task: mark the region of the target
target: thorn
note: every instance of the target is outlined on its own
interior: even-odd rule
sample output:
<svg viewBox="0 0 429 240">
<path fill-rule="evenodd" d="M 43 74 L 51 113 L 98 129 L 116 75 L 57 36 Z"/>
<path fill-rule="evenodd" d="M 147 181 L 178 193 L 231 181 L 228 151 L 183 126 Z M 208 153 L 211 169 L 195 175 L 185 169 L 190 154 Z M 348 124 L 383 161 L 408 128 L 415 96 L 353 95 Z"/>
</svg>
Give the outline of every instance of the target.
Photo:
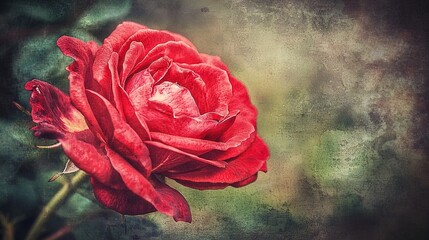
<svg viewBox="0 0 429 240">
<path fill-rule="evenodd" d="M 14 101 L 12 101 L 12 102 L 17 109 L 18 109 L 24 113 L 29 116 L 31 116 L 31 113 L 21 105 L 18 103 Z"/>
<path fill-rule="evenodd" d="M 57 173 L 51 177 L 48 181 L 48 182 L 52 182 L 59 178 L 59 177 L 63 175 L 63 173 L 61 172 L 59 172 Z"/>
<path fill-rule="evenodd" d="M 59 143 L 56 143 L 52 145 L 46 145 L 48 146 L 42 145 L 36 145 L 37 148 L 42 149 L 49 149 L 56 148 L 61 146 L 61 142 L 57 142 Z"/>
</svg>

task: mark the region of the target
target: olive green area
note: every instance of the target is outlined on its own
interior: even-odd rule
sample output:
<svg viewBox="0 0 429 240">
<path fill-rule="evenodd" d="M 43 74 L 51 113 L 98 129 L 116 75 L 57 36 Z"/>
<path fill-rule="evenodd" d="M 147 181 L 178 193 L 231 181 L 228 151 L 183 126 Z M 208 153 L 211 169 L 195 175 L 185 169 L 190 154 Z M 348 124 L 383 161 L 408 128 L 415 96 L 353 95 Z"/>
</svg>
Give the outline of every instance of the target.
<svg viewBox="0 0 429 240">
<path fill-rule="evenodd" d="M 41 1 L 19 0 L 0 3 L 0 168 L 0 233 L 6 237 L 7 230 L 11 230 L 17 239 L 23 239 L 42 208 L 73 174 L 61 176 L 54 182 L 47 182 L 53 175 L 62 171 L 67 160 L 61 149 L 38 149 L 34 145 L 50 145 L 52 141 L 33 138 L 30 129 L 33 125 L 29 116 L 13 107 L 12 100 L 28 108 L 29 93 L 23 89 L 25 82 L 34 78 L 47 81 L 67 92 L 68 86 L 66 67 L 72 60 L 63 56 L 55 42 L 62 34 L 100 43 L 123 20 L 135 21 L 155 29 L 165 29 L 182 34 L 192 41 L 199 51 L 221 57 L 233 74 L 247 86 L 252 101 L 258 109 L 258 132 L 270 147 L 271 155 L 267 173 L 260 173 L 257 181 L 243 188 L 203 191 L 187 188 L 171 180 L 166 181 L 187 199 L 192 211 L 192 224 L 177 222 L 159 213 L 153 213 L 142 216 L 122 216 L 99 205 L 88 181 L 73 194 L 47 223 L 42 232 L 42 238 L 61 232 L 61 239 L 425 239 L 429 233 L 428 227 L 429 204 L 427 102 L 428 95 L 426 45 L 424 4 L 417 5 L 417 1 L 297 1 L 226 0 L 222 1 L 160 0 L 105 0 L 83 1 L 47 0 Z"/>
</svg>

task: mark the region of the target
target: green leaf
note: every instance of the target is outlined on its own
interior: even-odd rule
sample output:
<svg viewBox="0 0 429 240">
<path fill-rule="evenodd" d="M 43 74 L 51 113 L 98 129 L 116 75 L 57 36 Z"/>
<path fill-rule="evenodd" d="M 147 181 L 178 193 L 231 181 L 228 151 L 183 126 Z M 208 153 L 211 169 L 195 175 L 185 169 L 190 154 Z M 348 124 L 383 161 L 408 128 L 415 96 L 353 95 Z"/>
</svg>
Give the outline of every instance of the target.
<svg viewBox="0 0 429 240">
<path fill-rule="evenodd" d="M 132 4 L 132 0 L 99 0 L 89 9 L 85 12 L 75 26 L 85 29 L 95 29 L 108 22 L 120 19 L 127 15 L 131 8 Z"/>
</svg>

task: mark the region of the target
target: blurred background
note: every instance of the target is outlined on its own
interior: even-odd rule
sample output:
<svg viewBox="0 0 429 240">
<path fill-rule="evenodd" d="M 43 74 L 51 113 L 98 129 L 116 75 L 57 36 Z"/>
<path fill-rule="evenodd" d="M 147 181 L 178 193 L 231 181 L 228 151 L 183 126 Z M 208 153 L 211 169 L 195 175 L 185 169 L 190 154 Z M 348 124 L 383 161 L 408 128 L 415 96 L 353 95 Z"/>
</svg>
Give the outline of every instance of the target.
<svg viewBox="0 0 429 240">
<path fill-rule="evenodd" d="M 33 78 L 43 79 L 67 91 L 68 80 L 65 68 L 71 61 L 62 55 L 55 44 L 59 36 L 68 35 L 101 43 L 121 21 L 131 20 L 155 29 L 166 29 L 183 35 L 190 39 L 201 52 L 220 56 L 236 77 L 246 84 L 253 102 L 259 109 L 258 130 L 272 151 L 267 174 L 261 173 L 255 183 L 240 189 L 230 188 L 217 191 L 202 191 L 186 188 L 174 182 L 168 182 L 183 194 L 190 204 L 193 215 L 193 223 L 178 223 L 159 213 L 125 218 L 98 205 L 88 183 L 84 184 L 56 213 L 44 227 L 41 237 L 49 239 L 425 239 L 429 234 L 429 205 L 428 64 L 429 16 L 424 1 L 316 0 L 226 0 L 222 1 L 160 0 L 91 0 L 87 1 L 45 0 L 16 0 L 0 2 L 0 228 L 5 240 L 12 232 L 16 239 L 22 239 L 42 208 L 69 177 L 65 176 L 50 184 L 46 181 L 56 173 L 62 171 L 66 158 L 60 149 L 52 150 L 38 149 L 33 146 L 44 142 L 33 137 L 29 129 L 33 125 L 30 118 L 12 105 L 13 100 L 27 108 L 29 95 L 23 88 L 25 82 Z"/>
</svg>

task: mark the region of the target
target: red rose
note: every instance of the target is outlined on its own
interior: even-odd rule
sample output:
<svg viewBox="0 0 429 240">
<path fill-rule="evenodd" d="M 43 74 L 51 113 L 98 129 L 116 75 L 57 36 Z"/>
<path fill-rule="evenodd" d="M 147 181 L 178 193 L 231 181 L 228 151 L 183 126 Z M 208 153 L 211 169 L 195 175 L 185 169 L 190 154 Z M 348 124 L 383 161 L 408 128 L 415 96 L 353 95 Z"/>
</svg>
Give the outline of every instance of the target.
<svg viewBox="0 0 429 240">
<path fill-rule="evenodd" d="M 199 53 L 189 40 L 172 32 L 153 30 L 133 22 L 126 22 L 119 25 L 100 47 L 94 42 L 86 42 L 64 35 L 56 43 L 64 54 L 75 59 L 68 67 L 70 84 L 70 97 L 48 83 L 37 80 L 28 81 L 25 88 L 31 92 L 32 117 L 35 124 L 35 136 L 57 139 L 61 144 L 65 153 L 76 166 L 90 175 L 95 196 L 102 204 L 122 214 L 141 214 L 158 211 L 173 217 L 177 221 L 191 221 L 191 213 L 187 202 L 180 193 L 165 184 L 164 176 L 189 187 L 199 189 L 220 189 L 228 186 L 241 187 L 256 180 L 258 171 L 266 171 L 266 161 L 269 156 L 268 148 L 256 133 L 256 109 L 251 103 L 246 89 L 229 71 L 219 58 Z"/>
</svg>

